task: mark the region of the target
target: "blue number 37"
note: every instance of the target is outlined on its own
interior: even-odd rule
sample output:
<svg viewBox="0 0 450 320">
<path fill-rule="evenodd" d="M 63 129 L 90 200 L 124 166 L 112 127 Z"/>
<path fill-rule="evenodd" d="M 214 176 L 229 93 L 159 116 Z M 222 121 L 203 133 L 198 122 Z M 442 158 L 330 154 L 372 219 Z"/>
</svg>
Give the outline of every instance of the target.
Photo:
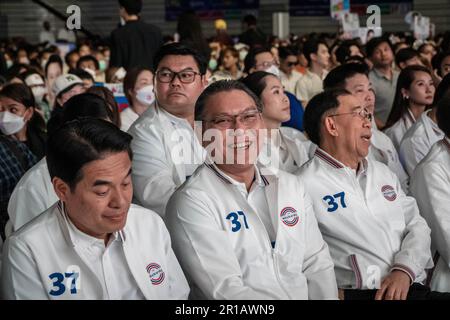
<svg viewBox="0 0 450 320">
<path fill-rule="evenodd" d="M 236 232 L 240 230 L 242 226 L 242 224 L 239 220 L 240 215 L 241 216 L 245 227 L 246 229 L 250 229 L 249 228 L 245 214 L 243 211 L 237 211 L 237 214 L 236 212 L 232 212 L 227 215 L 226 219 L 231 221 L 232 225 L 232 232 Z"/>
<path fill-rule="evenodd" d="M 339 197 L 340 201 L 340 204 L 342 208 L 346 208 L 347 207 L 345 201 L 345 192 L 341 192 L 339 193 L 332 195 L 334 196 L 328 195 L 324 196 L 323 199 L 327 203 L 329 207 L 327 209 L 328 212 L 332 212 L 336 211 L 339 207 L 339 205 L 336 201 Z"/>
</svg>

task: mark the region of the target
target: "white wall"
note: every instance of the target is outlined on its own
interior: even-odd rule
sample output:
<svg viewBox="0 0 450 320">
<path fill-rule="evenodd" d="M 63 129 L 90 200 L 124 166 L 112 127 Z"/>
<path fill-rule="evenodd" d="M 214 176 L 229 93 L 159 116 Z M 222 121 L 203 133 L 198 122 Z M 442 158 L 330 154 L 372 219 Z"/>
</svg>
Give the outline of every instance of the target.
<svg viewBox="0 0 450 320">
<path fill-rule="evenodd" d="M 8 19 L 8 36 L 24 36 L 32 42 L 37 41 L 39 33 L 42 29 L 42 21 L 48 19 L 54 27 L 61 28 L 63 23 L 29 0 L 0 0 L 0 18 L 6 15 Z M 114 0 L 98 0 L 94 1 L 82 0 L 46 0 L 46 2 L 62 12 L 71 4 L 75 4 L 81 7 L 81 22 L 83 26 L 92 31 L 106 37 L 119 21 L 118 14 L 118 2 Z M 414 9 L 430 17 L 435 24 L 438 31 L 450 30 L 450 0 L 414 0 Z M 328 17 L 290 17 L 291 31 L 297 33 L 322 32 L 336 32 L 336 23 Z M 176 22 L 165 22 L 164 0 L 144 0 L 143 19 L 157 25 L 162 29 L 164 34 L 172 34 L 175 30 Z M 289 0 L 260 0 L 260 26 L 269 34 L 272 30 L 272 13 L 278 11 L 287 11 Z M 406 31 L 407 27 L 402 16 L 392 15 L 382 15 L 381 20 L 382 27 L 386 31 Z M 241 30 L 241 25 L 239 21 L 227 21 L 230 34 L 239 34 Z M 210 35 L 214 33 L 212 21 L 205 21 L 204 26 L 205 35 Z M 5 37 L 4 30 L 0 37 Z M 0 29 L 2 24 L 0 20 Z"/>
</svg>

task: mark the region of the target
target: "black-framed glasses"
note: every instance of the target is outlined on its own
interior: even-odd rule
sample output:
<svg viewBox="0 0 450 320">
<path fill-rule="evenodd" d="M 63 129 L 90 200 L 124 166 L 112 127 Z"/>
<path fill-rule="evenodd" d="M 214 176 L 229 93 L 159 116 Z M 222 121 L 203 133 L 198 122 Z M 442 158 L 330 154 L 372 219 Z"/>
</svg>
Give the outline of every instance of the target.
<svg viewBox="0 0 450 320">
<path fill-rule="evenodd" d="M 241 124 L 247 127 L 249 127 L 256 123 L 257 120 L 261 113 L 258 109 L 251 109 L 253 110 L 246 111 L 236 115 L 220 115 L 208 120 L 208 119 L 203 120 L 206 122 L 210 122 L 216 127 L 222 129 L 229 129 L 235 124 L 238 119 Z"/>
<path fill-rule="evenodd" d="M 191 70 L 185 70 L 178 72 L 176 72 L 166 69 L 155 72 L 158 81 L 162 83 L 169 83 L 173 81 L 175 77 L 179 77 L 177 78 L 183 83 L 190 83 L 194 82 L 196 74 L 197 75 L 201 75 L 201 73 Z"/>
<path fill-rule="evenodd" d="M 328 115 L 331 117 L 339 116 L 344 115 L 357 115 L 362 119 L 364 120 L 365 119 L 371 122 L 373 117 L 372 113 L 371 113 L 365 108 L 358 108 L 360 109 L 351 112 Z"/>
<path fill-rule="evenodd" d="M 298 61 L 293 62 L 289 61 L 287 63 L 288 68 L 289 67 L 297 66 L 299 63 Z"/>
<path fill-rule="evenodd" d="M 255 65 L 256 68 L 262 69 L 266 69 L 272 66 L 272 65 L 279 66 L 278 62 L 275 60 L 271 60 L 273 61 L 265 61 L 259 64 Z"/>
</svg>

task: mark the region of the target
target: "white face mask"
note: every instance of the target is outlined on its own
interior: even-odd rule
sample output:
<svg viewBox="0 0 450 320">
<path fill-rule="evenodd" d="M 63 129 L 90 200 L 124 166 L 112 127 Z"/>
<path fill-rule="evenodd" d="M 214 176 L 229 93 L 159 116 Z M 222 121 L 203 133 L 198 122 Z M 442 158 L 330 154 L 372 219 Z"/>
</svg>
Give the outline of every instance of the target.
<svg viewBox="0 0 450 320">
<path fill-rule="evenodd" d="M 8 61 L 7 59 L 6 64 L 8 70 L 13 64 L 13 61 L 9 60 Z"/>
<path fill-rule="evenodd" d="M 147 85 L 136 91 L 136 99 L 140 102 L 148 106 L 149 106 L 154 102 L 155 98 L 155 96 L 153 90 L 153 85 Z"/>
<path fill-rule="evenodd" d="M 268 68 L 269 69 L 263 70 L 274 75 L 277 77 L 281 76 L 280 75 L 280 71 L 278 67 L 274 65 L 273 65 Z"/>
<path fill-rule="evenodd" d="M 88 72 L 94 79 L 95 81 L 96 74 L 95 70 L 93 70 L 89 68 L 84 68 L 84 71 Z"/>
<path fill-rule="evenodd" d="M 3 111 L 5 112 L 0 112 L 0 130 L 3 134 L 7 135 L 11 135 L 16 133 L 18 132 L 24 127 L 25 123 L 24 118 L 14 114 L 8 111 Z"/>
<path fill-rule="evenodd" d="M 47 92 L 47 91 L 46 87 L 42 86 L 35 86 L 37 87 L 33 87 L 32 90 L 33 95 L 37 103 L 41 103 L 43 100 L 44 96 Z"/>
</svg>

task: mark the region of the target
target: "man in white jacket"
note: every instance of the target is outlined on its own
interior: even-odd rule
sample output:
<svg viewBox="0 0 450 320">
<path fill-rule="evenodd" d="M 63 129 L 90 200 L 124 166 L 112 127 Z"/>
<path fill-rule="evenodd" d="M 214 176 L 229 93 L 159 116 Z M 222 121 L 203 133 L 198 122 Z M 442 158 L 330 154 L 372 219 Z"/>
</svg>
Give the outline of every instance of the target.
<svg viewBox="0 0 450 320">
<path fill-rule="evenodd" d="M 47 164 L 55 191 L 60 201 L 9 237 L 5 243 L 3 255 L 3 265 L 0 286 L 3 299 L 186 299 L 189 292 L 188 284 L 172 250 L 170 238 L 162 220 L 156 213 L 132 204 L 131 163 L 132 155 L 130 144 L 131 136 L 107 121 L 91 118 L 87 118 L 67 123 L 48 138 Z"/>
<path fill-rule="evenodd" d="M 434 258 L 436 266 L 432 274 L 430 274 L 428 279 L 432 290 L 443 292 L 450 292 L 450 225 L 449 221 L 450 213 L 450 123 L 450 96 L 442 99 L 438 105 L 436 114 L 439 127 L 445 134 L 445 138 L 434 144 L 428 154 L 417 166 L 411 178 L 411 193 L 416 199 L 422 214 L 431 228 L 432 248 L 434 252 Z"/>
<path fill-rule="evenodd" d="M 337 67 L 330 71 L 324 81 L 324 88 L 329 89 L 333 88 L 344 89 L 351 93 L 361 101 L 363 107 L 367 108 L 368 111 L 373 114 L 375 107 L 375 95 L 370 81 L 368 75 L 369 70 L 366 65 L 359 63 L 348 63 Z M 401 183 L 403 189 L 407 194 L 409 182 L 409 178 L 402 165 L 399 159 L 398 153 L 389 137 L 377 129 L 374 117 L 372 120 L 371 132 L 372 134 L 368 157 L 381 162 L 388 166 L 398 177 Z"/>
<path fill-rule="evenodd" d="M 174 194 L 169 201 L 166 213 L 166 222 L 171 233 L 174 249 L 189 280 L 194 298 L 225 299 L 337 299 L 336 281 L 328 249 L 319 231 L 310 200 L 306 194 L 304 184 L 296 177 L 281 170 L 272 175 L 269 169 L 255 166 L 262 138 L 257 135 L 264 125 L 261 115 L 262 106 L 257 97 L 241 83 L 236 81 L 219 81 L 210 85 L 199 98 L 196 105 L 196 120 L 202 121 L 204 136 L 204 145 L 208 152 L 207 160 Z"/>
<path fill-rule="evenodd" d="M 314 157 L 301 168 L 300 177 L 309 184 L 307 190 L 312 199 L 320 229 L 329 247 L 335 266 L 336 277 L 342 298 L 401 300 L 436 296 L 420 284 L 426 277 L 425 269 L 433 267 L 430 249 L 430 230 L 425 221 L 419 214 L 417 205 L 414 199 L 405 195 L 395 174 L 385 165 L 367 157 L 370 144 L 372 113 L 361 106 L 361 101 L 347 91 L 339 90 L 330 90 L 315 96 L 310 102 L 305 114 L 305 128 L 310 139 L 319 146 Z"/>
<path fill-rule="evenodd" d="M 204 160 L 204 151 L 194 132 L 194 108 L 196 100 L 207 84 L 205 76 L 207 63 L 203 57 L 194 49 L 179 43 L 173 43 L 161 47 L 154 59 L 154 87 L 156 98 L 155 108 L 148 108 L 131 127 L 128 132 L 133 136 L 132 149 L 134 154 L 133 165 L 133 180 L 135 201 L 145 207 L 154 210 L 163 217 L 167 201 L 178 186 L 186 180 Z"/>
<path fill-rule="evenodd" d="M 8 210 L 9 220 L 7 226 L 11 226 L 6 231 L 7 234 L 18 229 L 49 208 L 59 200 L 54 190 L 48 170 L 45 156 L 37 164 L 27 171 L 17 184 L 10 198 L 8 205 Z M 73 120 L 78 117 L 91 117 L 100 118 L 109 121 L 113 121 L 108 105 L 105 100 L 91 93 L 84 93 L 75 96 L 68 100 L 64 105 L 62 113 L 62 122 L 64 123 Z"/>
</svg>

